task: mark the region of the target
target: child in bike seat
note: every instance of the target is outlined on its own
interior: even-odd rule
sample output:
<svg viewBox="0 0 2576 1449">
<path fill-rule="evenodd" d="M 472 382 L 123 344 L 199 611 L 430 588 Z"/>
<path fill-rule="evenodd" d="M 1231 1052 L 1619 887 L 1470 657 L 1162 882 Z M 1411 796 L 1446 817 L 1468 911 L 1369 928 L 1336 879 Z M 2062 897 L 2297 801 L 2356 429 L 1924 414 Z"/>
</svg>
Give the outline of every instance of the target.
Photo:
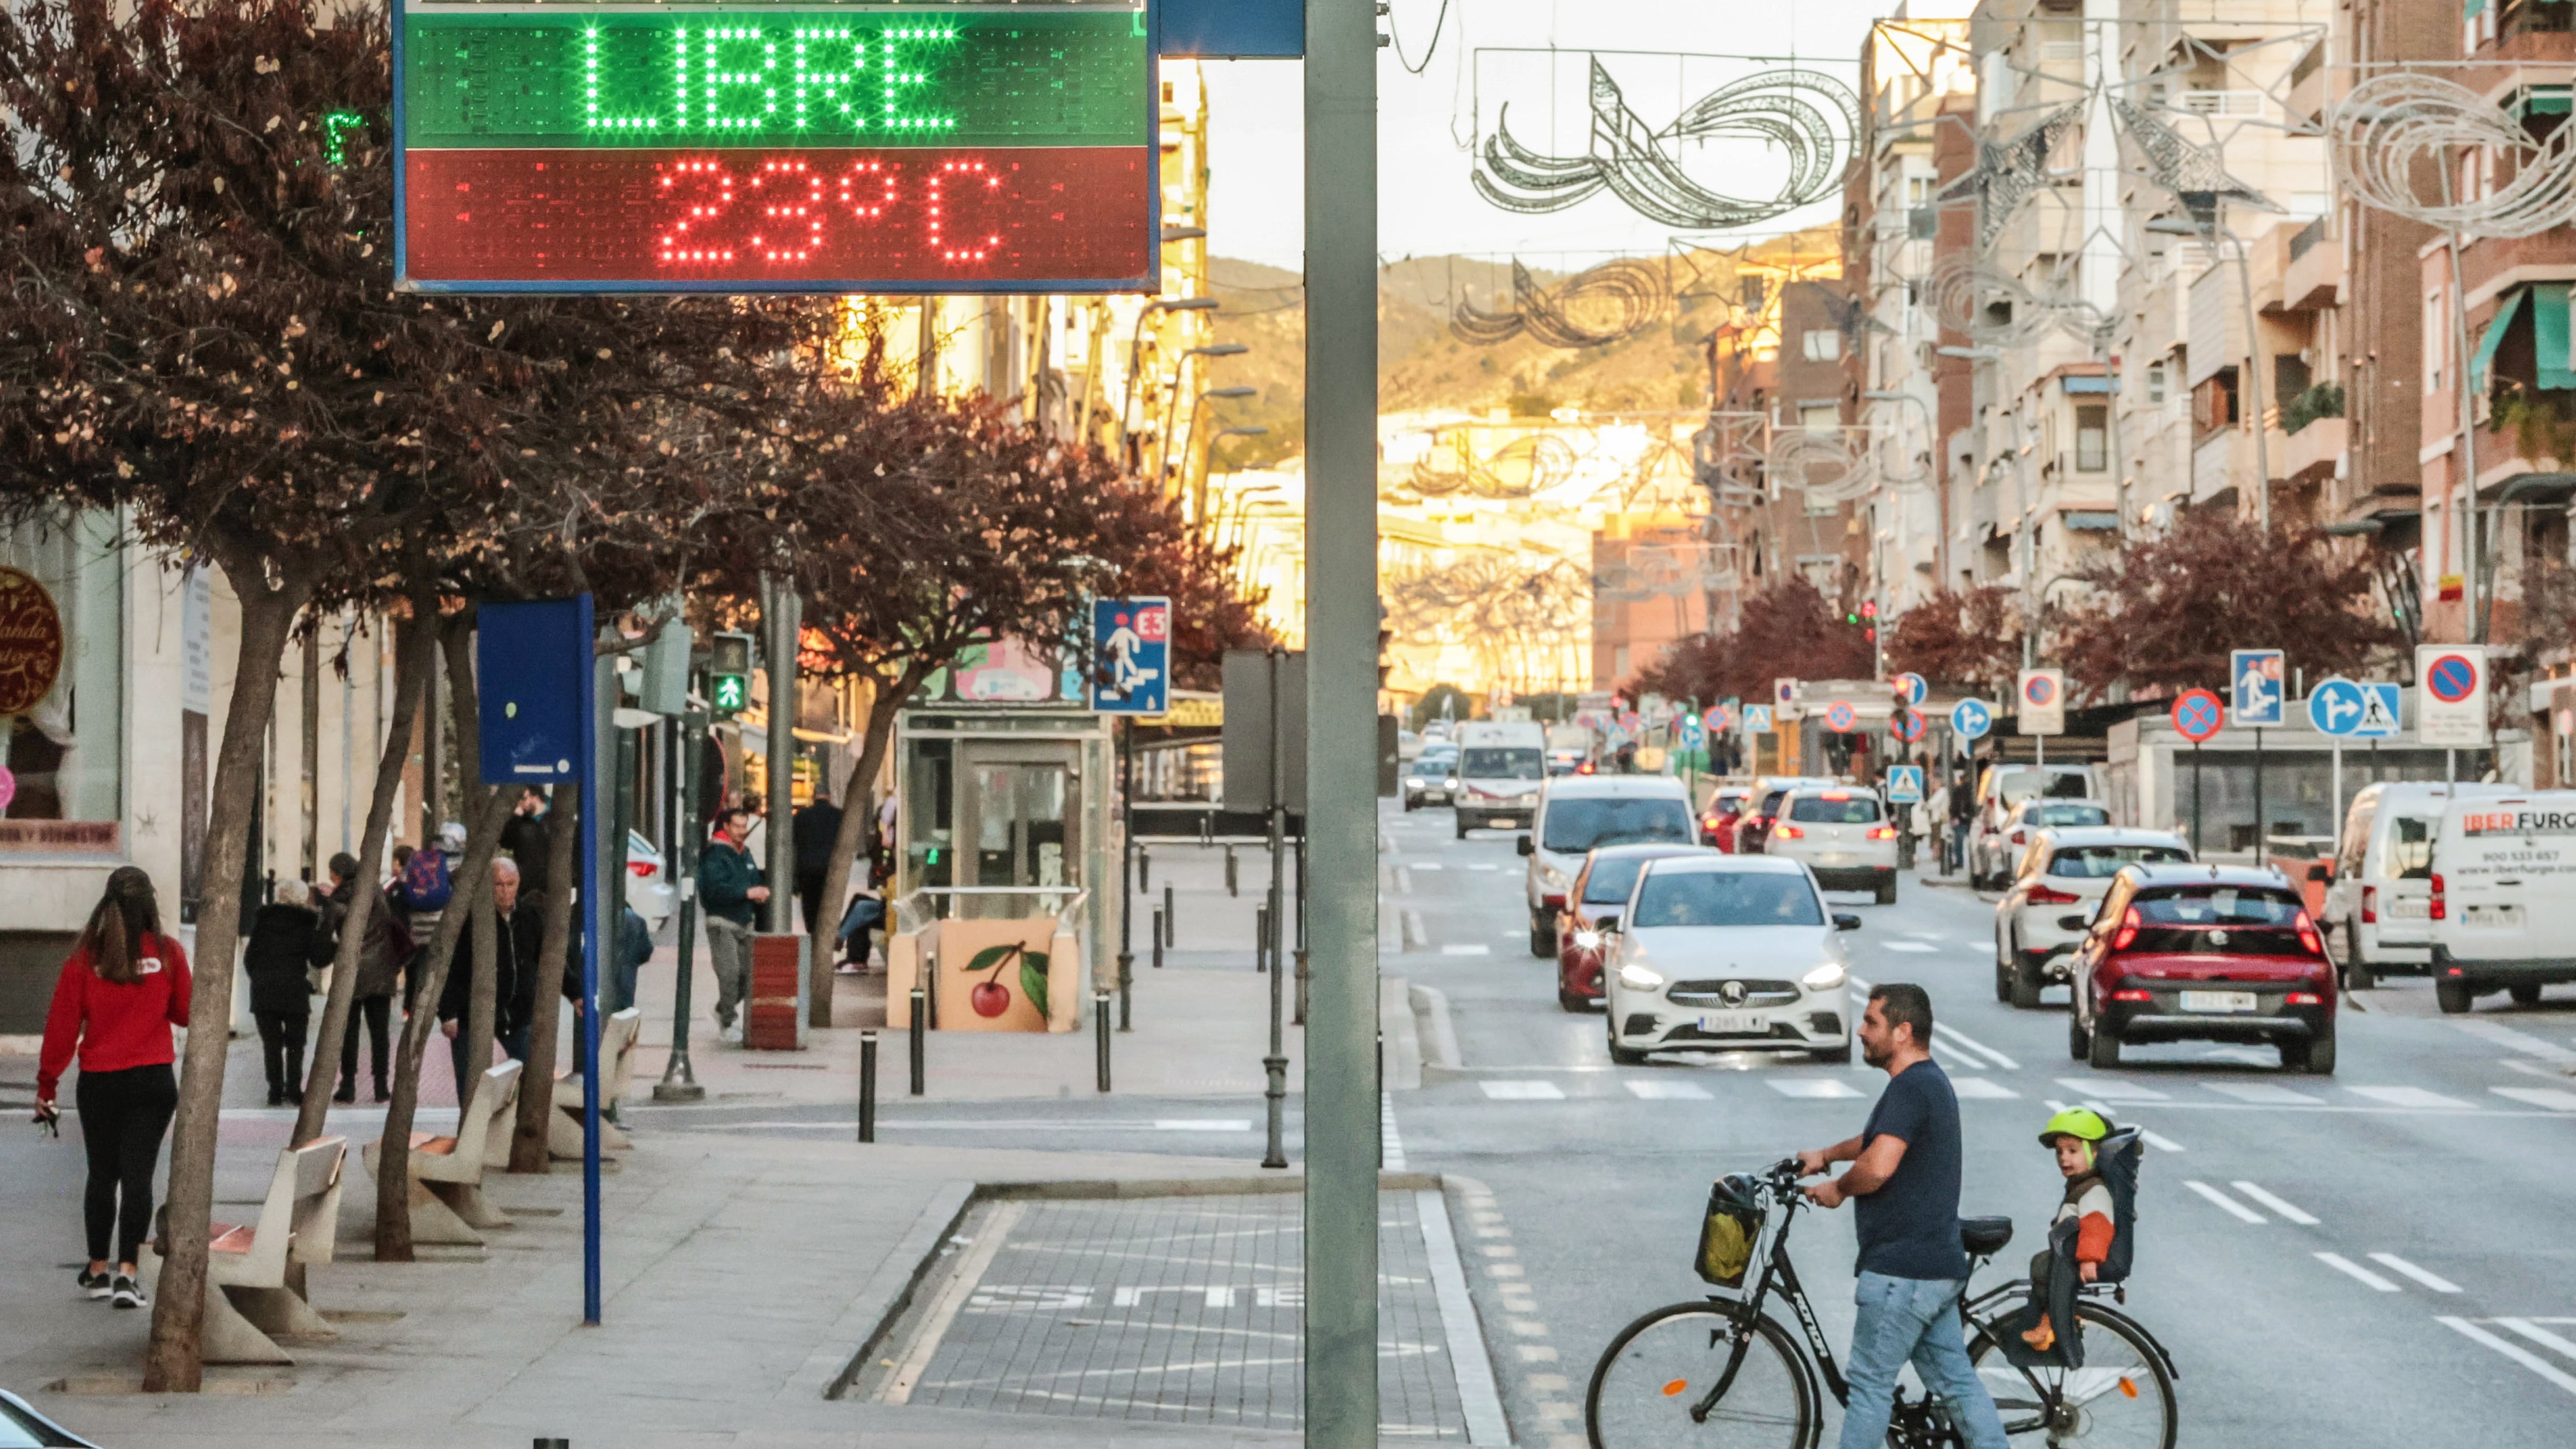
<svg viewBox="0 0 2576 1449">
<path fill-rule="evenodd" d="M 2053 1149 L 2067 1186 L 2051 1223 L 2048 1246 L 2030 1260 L 2031 1303 L 2037 1323 L 2019 1336 L 2033 1350 L 2044 1353 L 2056 1347 L 2059 1322 L 2071 1322 L 2077 1282 L 2092 1283 L 2111 1254 L 2115 1233 L 2114 1198 L 2102 1174 L 2097 1155 L 2098 1145 L 2112 1133 L 2112 1125 L 2094 1111 L 2079 1107 L 2057 1112 L 2038 1136 L 2042 1145 Z"/>
</svg>

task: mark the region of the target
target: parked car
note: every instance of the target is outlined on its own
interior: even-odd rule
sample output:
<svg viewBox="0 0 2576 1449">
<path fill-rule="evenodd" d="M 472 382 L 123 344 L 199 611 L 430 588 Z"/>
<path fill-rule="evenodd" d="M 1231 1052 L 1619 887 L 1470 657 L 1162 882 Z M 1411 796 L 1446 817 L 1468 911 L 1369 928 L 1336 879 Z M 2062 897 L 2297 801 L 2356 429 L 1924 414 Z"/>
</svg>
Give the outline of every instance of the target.
<svg viewBox="0 0 2576 1449">
<path fill-rule="evenodd" d="M 2036 797 L 2023 800 L 2006 811 L 2001 826 L 1980 841 L 1972 839 L 1970 854 L 1972 871 L 1980 871 L 1988 884 L 1977 888 L 2000 888 L 2012 878 L 2033 835 L 2041 829 L 2110 826 L 2113 822 L 2107 805 L 2097 800 Z"/>
<path fill-rule="evenodd" d="M 2473 783 L 2379 782 L 2360 789 L 2349 805 L 2326 889 L 2322 920 L 2338 932 L 2338 953 L 2348 987 L 2368 990 L 2380 975 L 2420 972 L 2430 969 L 2432 933 L 2429 907 L 2434 839 L 2444 810 L 2453 800 L 2503 798 L 2516 793 L 2512 786 Z"/>
<path fill-rule="evenodd" d="M 1454 796 L 1456 836 L 1462 840 L 1474 828 L 1523 828 L 1529 824 L 1536 809 L 1541 783 L 1547 778 L 1544 762 L 1546 739 L 1544 726 L 1529 722 L 1475 722 L 1462 723 L 1458 731 L 1459 752 Z"/>
<path fill-rule="evenodd" d="M 2023 1009 L 2037 1008 L 2045 985 L 2070 981 L 2073 957 L 2090 928 L 2090 918 L 2121 869 L 2132 864 L 2187 864 L 2193 856 L 2181 837 L 2166 832 L 2097 826 L 2040 830 L 2029 844 L 1996 910 L 1995 979 L 1997 999 Z M 2080 915 L 2085 925 L 2071 928 L 2064 923 Z"/>
<path fill-rule="evenodd" d="M 1421 752 L 1406 766 L 1403 778 L 1403 808 L 1408 812 L 1434 803 L 1453 804 L 1457 786 L 1455 771 L 1458 754 L 1457 747 L 1445 741 L 1434 741 L 1425 745 Z"/>
<path fill-rule="evenodd" d="M 1695 845 L 1696 835 L 1682 781 L 1660 776 L 1579 775 L 1547 781 L 1542 789 L 1531 832 L 1521 837 L 1516 848 L 1528 861 L 1525 878 L 1532 956 L 1546 958 L 1557 954 L 1557 915 L 1564 907 L 1570 882 L 1591 851 L 1603 846 L 1633 843 Z"/>
<path fill-rule="evenodd" d="M 2098 1068 L 2114 1067 L 2125 1044 L 2207 1040 L 2275 1045 L 2285 1069 L 2327 1074 L 2335 1071 L 2338 986 L 2318 929 L 2290 883 L 2270 868 L 2143 864 L 2123 867 L 2090 922 L 2078 913 L 2061 918 L 2066 927 L 2089 926 L 2074 965 L 2074 998 L 2069 1027 L 2069 1054 Z"/>
<path fill-rule="evenodd" d="M 1875 793 L 1865 788 L 1838 785 L 1826 787 L 1802 787 L 1789 791 L 1777 811 L 1764 846 L 1766 854 L 1807 864 L 1823 890 L 1870 890 L 1879 905 L 1893 904 L 1897 896 L 1897 829 Z"/>
<path fill-rule="evenodd" d="M 1801 786 L 1830 786 L 1841 782 L 1817 777 L 1771 777 L 1759 782 L 1747 808 L 1736 823 L 1736 836 L 1733 854 L 1758 854 L 1763 850 L 1777 810 L 1790 791 Z"/>
<path fill-rule="evenodd" d="M 98 1449 L 93 1442 L 77 1435 L 41 1414 L 29 1403 L 15 1394 L 0 1389 L 0 1449 L 13 1449 L 17 1446 L 28 1446 L 32 1449 Z"/>
<path fill-rule="evenodd" d="M 1567 1011 L 1586 1011 L 1603 999 L 1602 964 L 1605 939 L 1616 929 L 1643 866 L 1651 860 L 1707 853 L 1704 847 L 1677 845 L 1623 845 L 1598 848 L 1590 853 L 1568 890 L 1559 917 L 1558 937 L 1559 1005 Z"/>
<path fill-rule="evenodd" d="M 2081 762 L 2049 765 L 1991 764 L 1982 771 L 1976 789 L 1974 813 L 1971 818 L 1967 859 L 1972 890 L 2000 889 L 2017 856 L 2011 850 L 1991 842 L 2005 831 L 2013 808 L 2033 798 L 2098 802 L 2102 793 L 2095 768 Z"/>
<path fill-rule="evenodd" d="M 1700 823 L 1703 841 L 1724 853 L 1735 853 L 1737 846 L 1737 826 L 1754 798 L 1753 786 L 1718 786 L 1702 811 Z"/>
<path fill-rule="evenodd" d="M 1609 1054 L 1618 1065 L 1638 1065 L 1653 1051 L 1676 1049 L 1798 1052 L 1831 1064 L 1851 1060 L 1848 963 L 1837 932 L 1859 928 L 1859 916 L 1830 913 L 1810 871 L 1793 861 L 1696 853 L 1688 857 L 1647 861 L 1616 930 L 1607 936 L 1605 1003 Z"/>
<path fill-rule="evenodd" d="M 627 861 L 629 876 L 626 886 L 626 901 L 656 933 L 676 908 L 677 895 L 670 870 L 660 848 L 639 832 L 630 830 Z"/>
<path fill-rule="evenodd" d="M 2576 862 L 2576 789 L 2454 799 L 2445 806 L 2433 845 L 2428 902 L 2431 965 L 2439 1010 L 2452 1014 L 2467 1012 L 2480 995 L 2504 989 L 2520 1005 L 2538 1004 L 2544 985 L 2576 981 Z"/>
</svg>

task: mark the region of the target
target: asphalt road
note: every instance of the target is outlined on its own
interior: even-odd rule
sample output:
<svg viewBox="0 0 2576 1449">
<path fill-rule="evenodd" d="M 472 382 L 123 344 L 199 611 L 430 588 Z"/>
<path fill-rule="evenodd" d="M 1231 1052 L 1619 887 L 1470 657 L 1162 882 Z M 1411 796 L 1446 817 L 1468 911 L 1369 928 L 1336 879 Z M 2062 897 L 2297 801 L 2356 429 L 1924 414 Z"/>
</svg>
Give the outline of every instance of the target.
<svg viewBox="0 0 2576 1449">
<path fill-rule="evenodd" d="M 1963 1212 L 2010 1214 L 2021 1231 L 1980 1284 L 2017 1276 L 2060 1192 L 2052 1160 L 2034 1141 L 2054 1102 L 2091 1101 L 2150 1130 L 2128 1307 L 2175 1355 L 2184 1445 L 2562 1446 L 2576 1417 L 2576 1244 L 2565 1226 L 2576 1177 L 2576 994 L 2561 989 L 2529 1011 L 2492 997 L 2469 1019 L 2440 1019 L 2420 979 L 2368 994 L 2342 1024 L 2339 1076 L 2284 1075 L 2267 1052 L 2194 1043 L 2132 1049 L 2117 1073 L 2098 1073 L 2067 1058 L 2063 1006 L 2018 1013 L 1992 994 L 1992 902 L 1909 879 L 1891 908 L 1838 894 L 1867 924 L 1848 937 L 1857 979 L 1927 985 L 1941 1026 L 1936 1054 L 1961 1085 L 1967 1154 Z M 1388 812 L 1388 910 L 1402 914 L 1404 947 L 1383 969 L 1446 993 L 1465 1073 L 1398 1098 L 1395 1123 L 1409 1164 L 1489 1184 L 1493 1220 L 1462 1226 L 1462 1245 L 1516 1249 L 1469 1270 L 1520 1444 L 1579 1444 L 1582 1389 L 1597 1353 L 1624 1322 L 1653 1305 L 1698 1294 L 1689 1263 L 1709 1180 L 1857 1132 L 1884 1074 L 1741 1056 L 1662 1057 L 1645 1069 L 1610 1066 L 1600 1017 L 1560 1010 L 1549 964 L 1528 956 L 1520 860 L 1506 831 L 1455 840 L 1447 811 Z M 1844 1212 L 1803 1216 L 1793 1246 L 1837 1348 L 1848 1339 L 1852 1227 Z"/>
</svg>

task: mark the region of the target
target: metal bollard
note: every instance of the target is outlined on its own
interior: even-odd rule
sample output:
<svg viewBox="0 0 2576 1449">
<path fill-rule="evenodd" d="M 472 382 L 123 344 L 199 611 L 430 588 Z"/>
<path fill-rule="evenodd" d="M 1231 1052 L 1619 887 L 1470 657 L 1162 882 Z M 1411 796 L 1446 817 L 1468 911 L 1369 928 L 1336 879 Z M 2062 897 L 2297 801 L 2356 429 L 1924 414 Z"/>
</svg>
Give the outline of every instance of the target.
<svg viewBox="0 0 2576 1449">
<path fill-rule="evenodd" d="M 1096 1027 L 1097 1079 L 1097 1091 L 1106 1094 L 1112 1090 L 1111 1067 L 1111 1035 L 1108 1008 L 1109 994 L 1106 988 L 1096 988 L 1093 994 Z"/>
<path fill-rule="evenodd" d="M 1133 953 L 1123 951 L 1117 956 L 1118 972 L 1119 1016 L 1118 1030 L 1122 1032 L 1132 1031 L 1132 975 Z"/>
<path fill-rule="evenodd" d="M 1150 880 L 1151 858 L 1150 849 L 1140 845 L 1137 851 L 1138 873 L 1138 883 L 1139 889 L 1150 892 L 1151 888 Z"/>
<path fill-rule="evenodd" d="M 1294 1025 L 1303 1026 L 1307 1021 L 1309 984 L 1309 951 L 1303 947 L 1294 952 L 1295 959 Z"/>
<path fill-rule="evenodd" d="M 569 1449 L 570 1443 L 569 1438 L 547 1437 L 538 1437 L 533 1440 L 533 1449 Z"/>
<path fill-rule="evenodd" d="M 1269 970 L 1270 932 L 1269 907 L 1264 905 L 1256 908 L 1256 940 L 1255 944 L 1256 972 L 1265 973 Z"/>
<path fill-rule="evenodd" d="M 864 1030 L 861 1035 L 860 1086 L 858 1129 L 858 1142 L 874 1143 L 877 1099 L 877 1076 L 879 1052 L 878 1033 L 873 1030 Z"/>
<path fill-rule="evenodd" d="M 917 985 L 909 993 L 910 1017 L 909 1028 L 910 1096 L 923 1096 L 926 1090 L 925 1067 L 927 1016 L 926 991 Z"/>
<path fill-rule="evenodd" d="M 1261 1166 L 1266 1169 L 1285 1169 L 1289 1164 L 1284 1153 L 1284 1102 L 1286 1094 L 1285 1078 L 1288 1059 L 1284 1056 L 1273 1055 L 1262 1058 L 1265 1070 L 1266 1150 Z"/>
<path fill-rule="evenodd" d="M 1236 849 L 1232 844 L 1225 846 L 1225 883 L 1229 897 L 1239 897 L 1238 859 Z"/>
<path fill-rule="evenodd" d="M 1161 917 L 1164 943 L 1167 947 L 1176 947 L 1176 917 L 1173 885 L 1167 881 L 1164 891 L 1164 900 Z"/>
<path fill-rule="evenodd" d="M 1164 966 L 1165 941 L 1164 915 L 1159 908 L 1152 915 L 1152 968 L 1161 970 Z"/>
</svg>

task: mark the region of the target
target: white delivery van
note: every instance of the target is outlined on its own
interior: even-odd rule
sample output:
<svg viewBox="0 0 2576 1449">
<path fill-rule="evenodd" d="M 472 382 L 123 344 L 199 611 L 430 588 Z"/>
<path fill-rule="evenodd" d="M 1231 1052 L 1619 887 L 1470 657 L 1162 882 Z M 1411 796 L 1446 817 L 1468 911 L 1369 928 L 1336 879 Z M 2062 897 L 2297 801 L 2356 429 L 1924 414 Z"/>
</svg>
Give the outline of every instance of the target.
<svg viewBox="0 0 2576 1449">
<path fill-rule="evenodd" d="M 2445 807 L 2455 799 L 2497 798 L 2517 794 L 2516 787 L 2503 785 L 2407 781 L 2374 783 L 2359 791 L 2348 806 L 2325 896 L 2323 922 L 2337 933 L 2338 956 L 2348 988 L 2369 989 L 2379 974 L 2423 972 L 2430 962 L 2431 925 L 2428 911 L 2433 844 Z"/>
<path fill-rule="evenodd" d="M 2072 762 L 2046 764 L 1990 763 L 1980 775 L 1967 848 L 1968 871 L 1972 890 L 2001 889 L 2010 881 L 2019 858 L 2020 849 L 2003 839 L 2014 807 L 2033 799 L 2097 801 L 2103 797 L 2098 772 L 2090 764 Z"/>
<path fill-rule="evenodd" d="M 1534 722 L 1470 722 L 1458 726 L 1457 787 L 1454 800 L 1457 837 L 1463 839 L 1471 828 L 1526 828 L 1532 821 L 1545 773 L 1546 727 Z"/>
<path fill-rule="evenodd" d="M 2430 861 L 2428 904 L 2431 965 L 2440 1010 L 2454 1014 L 2469 1011 L 2477 996 L 2503 988 L 2520 1004 L 2536 1003 L 2545 984 L 2576 981 L 2576 790 L 2521 792 L 2451 800 L 2443 810 Z"/>
</svg>

